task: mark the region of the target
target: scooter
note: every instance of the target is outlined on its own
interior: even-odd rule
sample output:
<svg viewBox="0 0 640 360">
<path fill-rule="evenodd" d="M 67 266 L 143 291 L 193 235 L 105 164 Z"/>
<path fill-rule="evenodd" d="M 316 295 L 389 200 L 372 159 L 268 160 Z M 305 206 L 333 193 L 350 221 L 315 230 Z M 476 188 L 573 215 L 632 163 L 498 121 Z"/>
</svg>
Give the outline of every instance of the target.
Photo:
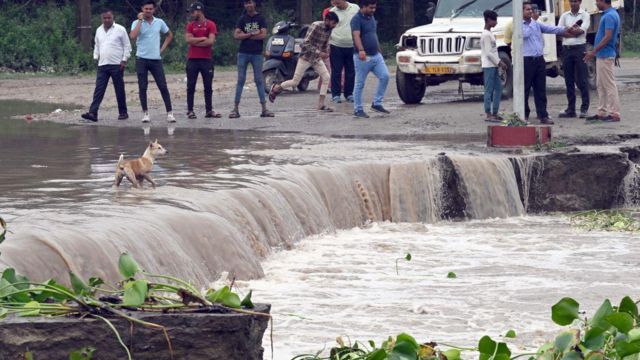
<svg viewBox="0 0 640 360">
<path fill-rule="evenodd" d="M 262 69 L 263 77 L 265 84 L 265 92 L 269 92 L 273 84 L 279 84 L 285 81 L 293 78 L 299 55 L 301 51 L 301 46 L 308 30 L 308 26 L 301 26 L 295 22 L 295 18 L 290 14 L 290 20 L 281 21 L 276 24 L 272 30 L 272 36 L 268 39 L 265 54 L 267 59 L 264 63 Z M 311 81 L 319 77 L 318 73 L 311 68 L 306 71 L 297 87 L 299 91 L 306 91 Z M 297 38 L 289 34 L 292 30 L 300 27 Z"/>
</svg>

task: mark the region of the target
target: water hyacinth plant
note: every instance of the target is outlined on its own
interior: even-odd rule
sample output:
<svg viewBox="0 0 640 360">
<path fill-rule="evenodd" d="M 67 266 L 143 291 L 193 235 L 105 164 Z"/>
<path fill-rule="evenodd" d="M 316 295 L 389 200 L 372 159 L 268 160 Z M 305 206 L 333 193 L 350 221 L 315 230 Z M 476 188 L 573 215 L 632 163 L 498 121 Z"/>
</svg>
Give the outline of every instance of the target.
<svg viewBox="0 0 640 360">
<path fill-rule="evenodd" d="M 252 311 L 251 291 L 243 300 L 228 285 L 218 289 L 209 289 L 203 294 L 189 282 L 172 276 L 148 273 L 126 252 L 119 257 L 118 266 L 122 280 L 114 286 L 109 286 L 100 278 L 92 277 L 86 281 L 73 273 L 69 273 L 70 289 L 52 279 L 41 283 L 32 282 L 27 278 L 18 274 L 13 268 L 4 269 L 0 278 L 0 320 L 9 316 L 72 316 L 80 318 L 88 317 L 102 320 L 115 335 L 130 360 L 131 354 L 111 320 L 118 318 L 124 319 L 132 323 L 156 329 L 163 332 L 167 342 L 168 358 L 173 358 L 173 351 L 169 335 L 163 326 L 131 317 L 126 311 L 165 312 L 185 312 L 219 308 L 226 310 L 271 318 L 269 314 L 260 313 Z M 89 359 L 94 352 L 84 348 L 76 357 L 85 353 Z"/>
<path fill-rule="evenodd" d="M 466 348 L 440 343 L 431 342 L 420 344 L 410 335 L 403 333 L 395 337 L 390 337 L 377 347 L 375 341 L 357 342 L 346 345 L 342 338 L 337 339 L 338 346 L 330 349 L 328 357 L 321 355 L 324 351 L 296 356 L 291 360 L 460 360 L 463 352 L 474 353 L 479 360 L 514 360 L 520 358 L 531 360 L 640 360 L 640 319 L 637 306 L 640 301 L 635 302 L 628 296 L 623 298 L 618 306 L 613 306 L 607 298 L 591 318 L 581 317 L 578 302 L 571 298 L 564 298 L 551 307 L 551 318 L 557 324 L 563 326 L 573 325 L 572 328 L 562 331 L 552 340 L 539 347 L 536 352 L 529 353 L 513 354 L 506 342 L 496 341 L 488 336 L 483 336 L 475 348 Z M 509 329 L 503 338 L 516 338 L 516 332 Z M 464 358 L 473 358 L 471 355 Z"/>
</svg>

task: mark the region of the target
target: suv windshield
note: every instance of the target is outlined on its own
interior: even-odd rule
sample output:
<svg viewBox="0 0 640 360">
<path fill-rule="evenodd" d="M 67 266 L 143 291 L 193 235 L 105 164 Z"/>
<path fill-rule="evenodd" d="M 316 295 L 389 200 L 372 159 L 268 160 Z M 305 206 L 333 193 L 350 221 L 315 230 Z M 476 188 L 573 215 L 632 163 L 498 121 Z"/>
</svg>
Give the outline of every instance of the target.
<svg viewBox="0 0 640 360">
<path fill-rule="evenodd" d="M 493 9 L 497 12 L 499 16 L 512 16 L 512 0 L 448 0 L 446 1 L 439 1 L 436 9 L 435 16 L 437 18 L 466 17 L 483 17 L 483 12 L 488 9 Z"/>
</svg>

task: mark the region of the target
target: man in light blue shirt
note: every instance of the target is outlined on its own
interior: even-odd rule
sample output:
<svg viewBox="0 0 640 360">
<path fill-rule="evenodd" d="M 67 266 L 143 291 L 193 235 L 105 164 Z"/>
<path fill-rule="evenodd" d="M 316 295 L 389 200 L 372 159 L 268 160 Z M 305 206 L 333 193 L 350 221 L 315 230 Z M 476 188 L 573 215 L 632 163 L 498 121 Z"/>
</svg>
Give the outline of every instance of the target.
<svg viewBox="0 0 640 360">
<path fill-rule="evenodd" d="M 132 40 L 136 40 L 136 71 L 138 79 L 140 103 L 144 114 L 142 121 L 146 123 L 150 121 L 147 103 L 148 72 L 151 72 L 161 93 L 167 113 L 167 120 L 170 122 L 175 122 L 175 118 L 172 111 L 171 101 L 163 68 L 161 54 L 169 45 L 173 38 L 173 34 L 163 20 L 154 17 L 156 5 L 154 0 L 146 0 L 142 7 L 142 12 L 138 15 L 138 19 L 132 23 L 130 36 Z M 168 34 L 164 42 L 160 47 L 161 34 Z"/>
<path fill-rule="evenodd" d="M 621 118 L 620 110 L 621 110 L 619 95 L 614 75 L 614 67 L 617 55 L 617 49 L 619 38 L 621 21 L 618 12 L 611 6 L 611 0 L 597 0 L 596 4 L 599 10 L 603 11 L 596 36 L 594 49 L 585 55 L 584 60 L 587 63 L 596 57 L 597 88 L 599 97 L 598 106 L 598 113 L 591 117 L 586 120 L 595 121 L 619 122 Z"/>
<path fill-rule="evenodd" d="M 544 57 L 544 44 L 543 33 L 561 35 L 561 36 L 574 37 L 573 32 L 566 28 L 546 25 L 539 22 L 533 19 L 533 10 L 531 2 L 525 1 L 523 4 L 523 23 L 522 27 L 523 39 L 524 72 L 525 84 L 525 118 L 528 120 L 530 112 L 528 101 L 530 89 L 533 88 L 534 92 L 534 101 L 538 118 L 542 124 L 553 124 L 547 111 L 546 82 L 546 65 Z"/>
</svg>

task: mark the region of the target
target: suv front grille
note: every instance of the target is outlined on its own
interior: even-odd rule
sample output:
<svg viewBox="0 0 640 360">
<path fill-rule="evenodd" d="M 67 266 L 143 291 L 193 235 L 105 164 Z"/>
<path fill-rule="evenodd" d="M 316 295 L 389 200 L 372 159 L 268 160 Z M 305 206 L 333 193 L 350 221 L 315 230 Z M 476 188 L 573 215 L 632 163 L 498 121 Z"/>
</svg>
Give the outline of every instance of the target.
<svg viewBox="0 0 640 360">
<path fill-rule="evenodd" d="M 453 36 L 449 35 L 447 36 L 425 37 L 421 37 L 419 41 L 419 49 L 420 55 L 453 55 L 462 54 L 464 47 L 466 38 L 459 35 Z"/>
</svg>

